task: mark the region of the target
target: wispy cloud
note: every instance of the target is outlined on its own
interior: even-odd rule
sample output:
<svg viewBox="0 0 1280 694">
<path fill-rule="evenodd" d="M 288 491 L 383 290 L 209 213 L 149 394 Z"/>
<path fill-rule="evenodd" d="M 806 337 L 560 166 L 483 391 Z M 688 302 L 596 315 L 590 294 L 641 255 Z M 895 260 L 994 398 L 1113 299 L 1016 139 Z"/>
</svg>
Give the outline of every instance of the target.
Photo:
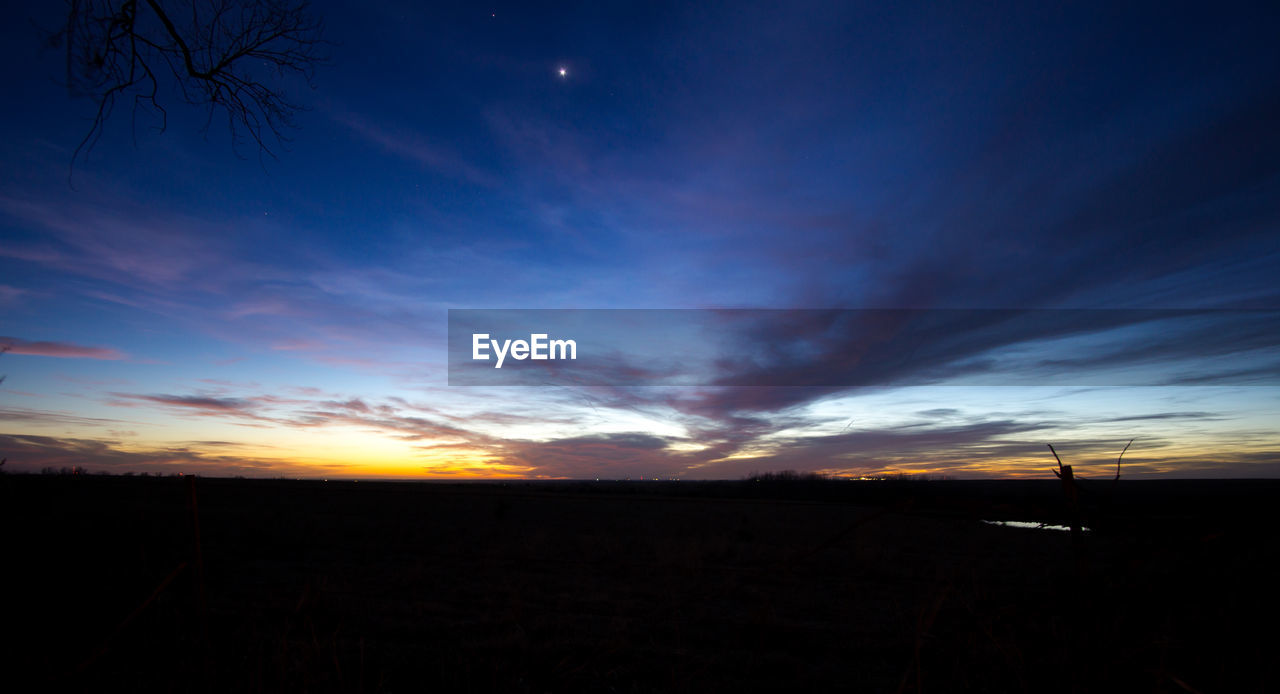
<svg viewBox="0 0 1280 694">
<path fill-rule="evenodd" d="M 335 120 L 365 140 L 374 144 L 390 154 L 400 157 L 441 175 L 488 187 L 496 187 L 500 181 L 479 167 L 469 163 L 461 156 L 443 143 L 431 141 L 427 136 L 410 130 L 390 128 L 375 123 L 367 117 L 349 113 L 333 116 Z"/>
<path fill-rule="evenodd" d="M 95 427 L 107 425 L 120 424 L 123 420 L 107 418 L 89 417 L 66 412 L 42 410 L 26 408 L 0 407 L 0 421 L 22 422 L 30 425 L 49 424 L 66 425 L 82 427 Z"/>
<path fill-rule="evenodd" d="M 184 287 L 193 283 L 204 285 L 220 282 L 222 277 L 209 275 L 199 271 L 212 258 L 225 256 L 225 249 L 220 249 L 214 234 L 203 233 L 210 225 L 185 215 L 164 216 L 154 211 L 109 201 L 99 204 L 78 200 L 62 201 L 0 197 L 0 211 L 46 232 L 57 243 L 7 244 L 0 254 L 40 263 L 61 271 L 108 281 L 125 286 L 150 289 Z"/>
<path fill-rule="evenodd" d="M 668 449 L 672 441 L 665 438 L 642 433 L 617 433 L 561 438 L 543 442 L 521 441 L 507 441 L 503 443 L 499 459 L 504 463 L 524 466 L 535 476 L 582 479 L 600 478 L 613 479 L 628 477 L 665 477 L 682 474 L 687 471 L 689 460 L 678 452 Z"/>
<path fill-rule="evenodd" d="M 230 413 L 243 414 L 247 412 L 251 404 L 245 401 L 231 398 L 221 398 L 194 396 L 157 395 L 135 395 L 120 393 L 112 393 L 116 397 L 130 400 L 134 400 L 221 414 Z"/>
<path fill-rule="evenodd" d="M 29 290 L 24 289 L 7 285 L 0 285 L 0 304 L 14 304 L 22 297 L 30 293 Z"/>
<path fill-rule="evenodd" d="M 105 360 L 118 360 L 125 359 L 126 355 L 114 349 L 103 347 L 84 346 L 71 343 L 48 341 L 30 341 L 14 337 L 6 337 L 0 336 L 0 349 L 7 348 L 10 353 L 14 354 L 66 358 L 75 358 Z"/>
<path fill-rule="evenodd" d="M 190 446 L 152 447 L 139 450 L 136 446 L 122 447 L 119 441 L 106 439 L 42 436 L 21 434 L 0 434 L 0 444 L 14 470 L 35 472 L 45 468 L 79 467 L 87 470 L 120 473 L 129 472 L 159 474 L 202 474 L 214 476 L 245 475 L 311 475 L 324 474 L 328 468 L 323 464 L 275 459 L 267 460 L 248 456 L 222 453 L 212 454 Z M 204 442 L 200 447 L 221 448 L 223 444 Z"/>
</svg>

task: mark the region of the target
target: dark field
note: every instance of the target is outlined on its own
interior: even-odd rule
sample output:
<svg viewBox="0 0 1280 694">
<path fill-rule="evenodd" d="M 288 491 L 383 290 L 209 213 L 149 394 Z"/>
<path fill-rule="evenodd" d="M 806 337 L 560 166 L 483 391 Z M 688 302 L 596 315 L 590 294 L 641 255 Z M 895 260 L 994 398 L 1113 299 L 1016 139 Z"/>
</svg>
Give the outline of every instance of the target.
<svg viewBox="0 0 1280 694">
<path fill-rule="evenodd" d="M 1278 482 L 1127 482 L 1086 495 L 1087 521 L 1096 527 L 1074 551 L 1069 533 L 995 527 L 981 518 L 1064 520 L 1058 482 L 969 482 L 421 484 L 198 479 L 194 515 L 188 479 L 48 476 L 0 476 L 4 536 L 4 678 L 46 683 L 29 689 L 164 691 L 331 691 L 680 692 L 727 691 L 1264 692 L 1280 688 L 1274 657 L 1277 543 L 1272 531 Z"/>
</svg>

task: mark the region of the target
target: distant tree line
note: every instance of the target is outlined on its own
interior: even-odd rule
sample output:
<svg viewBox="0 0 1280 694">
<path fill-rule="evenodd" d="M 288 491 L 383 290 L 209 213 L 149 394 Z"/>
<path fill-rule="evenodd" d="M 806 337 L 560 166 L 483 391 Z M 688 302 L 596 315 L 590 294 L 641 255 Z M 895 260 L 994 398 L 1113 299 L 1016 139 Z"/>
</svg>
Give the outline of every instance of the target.
<svg viewBox="0 0 1280 694">
<path fill-rule="evenodd" d="M 950 476 L 933 474 L 900 472 L 881 475 L 854 477 L 843 477 L 814 472 L 801 472 L 794 470 L 782 470 L 784 471 L 754 472 L 746 477 L 746 482 L 787 484 L 831 482 L 855 480 L 896 481 L 942 481 L 954 479 Z"/>
</svg>

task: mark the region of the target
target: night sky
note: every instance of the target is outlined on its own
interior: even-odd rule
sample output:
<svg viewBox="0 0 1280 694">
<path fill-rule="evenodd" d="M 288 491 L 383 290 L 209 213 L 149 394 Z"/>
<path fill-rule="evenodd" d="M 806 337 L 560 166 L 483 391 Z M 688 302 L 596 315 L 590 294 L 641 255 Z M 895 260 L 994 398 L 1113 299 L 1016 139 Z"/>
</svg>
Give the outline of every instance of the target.
<svg viewBox="0 0 1280 694">
<path fill-rule="evenodd" d="M 93 150 L 71 163 L 94 109 L 63 87 L 64 57 L 36 27 L 58 27 L 60 4 L 16 3 L 0 28 L 0 54 L 9 68 L 0 147 L 0 336 L 0 450 L 9 471 L 80 465 L 92 471 L 343 478 L 401 477 L 740 478 L 754 471 L 794 469 L 852 476 L 907 472 L 961 477 L 1048 476 L 1050 442 L 1083 476 L 1110 474 L 1123 445 L 1128 476 L 1273 477 L 1280 473 L 1280 351 L 1276 341 L 1169 339 L 1108 365 L 1170 376 L 1145 385 L 1046 379 L 1043 385 L 967 384 L 953 361 L 1051 353 L 1060 366 L 1112 358 L 1089 329 L 1037 341 L 1010 334 L 965 341 L 976 327 L 957 324 L 926 353 L 912 367 L 959 377 L 919 384 L 903 376 L 860 385 L 757 386 L 760 362 L 699 386 L 463 387 L 447 384 L 448 309 L 1280 309 L 1280 11 L 1275 4 L 825 3 L 613 3 L 432 6 L 407 2 L 316 3 L 330 46 L 313 84 L 283 83 L 305 108 L 274 158 L 232 143 L 224 122 L 170 98 L 168 128 L 157 133 L 155 113 L 119 106 Z M 848 355 L 840 348 L 807 352 L 806 373 L 821 374 Z M 805 342 L 805 327 L 783 319 L 755 332 Z M 1138 324 L 1130 336 L 1162 329 Z"/>
</svg>

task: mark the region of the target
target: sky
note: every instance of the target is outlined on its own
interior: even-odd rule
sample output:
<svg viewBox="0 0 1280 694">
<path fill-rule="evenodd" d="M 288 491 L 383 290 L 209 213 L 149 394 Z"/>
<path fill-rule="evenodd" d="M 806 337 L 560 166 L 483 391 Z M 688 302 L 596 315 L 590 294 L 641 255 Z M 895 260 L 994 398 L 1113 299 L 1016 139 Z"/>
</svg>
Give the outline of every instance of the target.
<svg viewBox="0 0 1280 694">
<path fill-rule="evenodd" d="M 11 74 L 0 139 L 0 402 L 0 453 L 10 471 L 79 465 L 91 471 L 334 478 L 736 478 L 782 469 L 847 476 L 1048 477 L 1050 442 L 1081 476 L 1110 475 L 1126 442 L 1125 474 L 1134 477 L 1274 477 L 1280 473 L 1280 282 L 1280 10 L 1274 4 L 1082 3 L 463 3 L 461 7 L 408 2 L 313 3 L 328 43 L 311 85 L 292 77 L 275 83 L 303 108 L 271 155 L 232 140 L 223 115 L 184 105 L 170 85 L 158 93 L 168 118 L 119 104 L 92 148 L 76 156 L 96 108 L 67 90 L 65 53 L 42 32 L 65 21 L 58 3 L 17 3 L 0 29 L 0 53 Z M 727 352 L 671 351 L 670 362 L 694 375 L 694 386 L 636 377 L 517 386 L 450 386 L 448 317 L 450 309 L 611 309 L 698 310 L 698 317 L 751 308 L 751 322 L 711 341 Z M 892 339 L 865 350 L 865 335 L 810 321 L 817 309 L 918 311 L 941 319 L 904 361 Z M 1197 310 L 1190 324 L 1133 319 L 1131 311 Z M 993 308 L 1036 319 L 1030 332 L 985 319 Z"/>
</svg>

